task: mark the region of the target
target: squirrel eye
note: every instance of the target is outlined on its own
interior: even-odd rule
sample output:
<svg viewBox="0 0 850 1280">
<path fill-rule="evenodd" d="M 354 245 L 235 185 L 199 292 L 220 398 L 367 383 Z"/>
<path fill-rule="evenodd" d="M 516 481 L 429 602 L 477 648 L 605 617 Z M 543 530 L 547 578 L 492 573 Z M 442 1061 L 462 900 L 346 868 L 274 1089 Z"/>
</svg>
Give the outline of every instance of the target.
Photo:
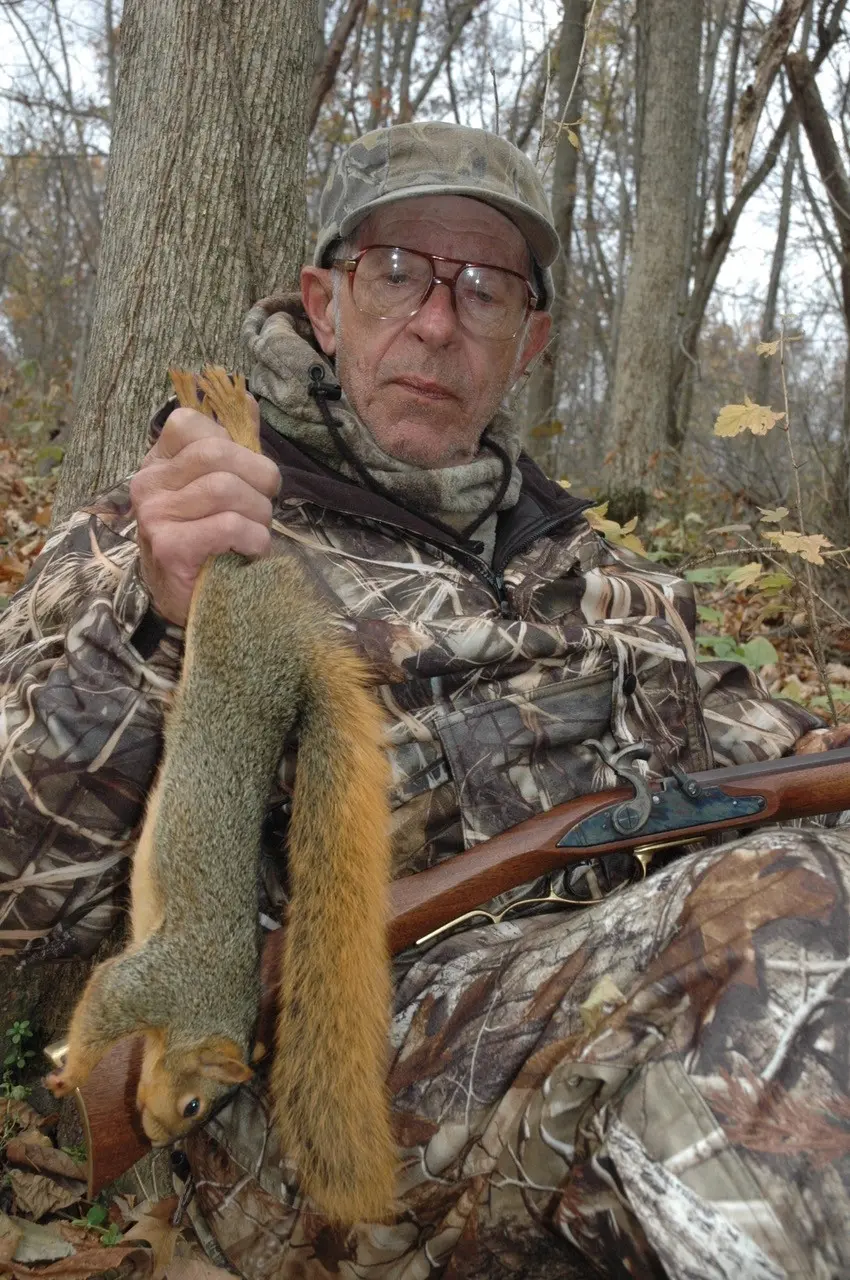
<svg viewBox="0 0 850 1280">
<path fill-rule="evenodd" d="M 200 1099 L 196 1097 L 190 1100 L 185 1106 L 182 1113 L 184 1118 L 192 1118 L 197 1115 L 200 1109 Z"/>
</svg>

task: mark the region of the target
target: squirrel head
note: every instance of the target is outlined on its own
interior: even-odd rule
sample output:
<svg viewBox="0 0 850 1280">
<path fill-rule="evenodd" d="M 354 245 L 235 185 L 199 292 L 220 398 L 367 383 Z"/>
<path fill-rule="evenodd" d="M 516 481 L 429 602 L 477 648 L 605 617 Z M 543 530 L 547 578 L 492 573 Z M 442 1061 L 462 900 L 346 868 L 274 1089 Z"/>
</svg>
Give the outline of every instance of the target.
<svg viewBox="0 0 850 1280">
<path fill-rule="evenodd" d="M 253 1073 L 245 1061 L 243 1051 L 233 1040 L 220 1037 L 211 1038 L 194 1046 L 168 1047 L 163 1033 L 155 1032 L 148 1035 L 137 1092 L 137 1105 L 145 1133 L 155 1146 L 167 1145 L 206 1119 L 214 1105 L 227 1091 L 249 1079 Z"/>
</svg>

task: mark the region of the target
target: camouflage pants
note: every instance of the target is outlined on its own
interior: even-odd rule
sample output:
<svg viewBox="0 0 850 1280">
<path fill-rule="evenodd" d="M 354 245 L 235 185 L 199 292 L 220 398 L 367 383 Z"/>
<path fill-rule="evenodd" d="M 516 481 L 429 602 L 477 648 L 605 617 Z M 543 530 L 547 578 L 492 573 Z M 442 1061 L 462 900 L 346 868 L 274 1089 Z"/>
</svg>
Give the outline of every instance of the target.
<svg viewBox="0 0 850 1280">
<path fill-rule="evenodd" d="M 850 1277 L 850 915 L 850 833 L 774 828 L 720 849 L 684 857 L 637 888 L 582 913 L 540 916 L 466 932 L 438 944 L 410 969 L 398 985 L 390 1080 L 403 1159 L 397 1215 L 391 1224 L 333 1231 L 297 1193 L 297 1174 L 276 1146 L 261 1081 L 241 1091 L 228 1109 L 193 1138 L 188 1153 L 197 1181 L 199 1205 L 229 1261 L 249 1279 L 340 1276 L 381 1278 L 596 1276 L 715 1280 Z"/>
</svg>

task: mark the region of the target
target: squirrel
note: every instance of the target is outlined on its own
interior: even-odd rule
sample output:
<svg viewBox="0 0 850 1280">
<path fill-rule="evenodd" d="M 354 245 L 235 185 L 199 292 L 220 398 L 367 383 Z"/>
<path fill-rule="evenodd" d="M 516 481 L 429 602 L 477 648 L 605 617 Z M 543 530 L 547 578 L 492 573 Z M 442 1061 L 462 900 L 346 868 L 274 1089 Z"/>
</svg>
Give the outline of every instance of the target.
<svg viewBox="0 0 850 1280">
<path fill-rule="evenodd" d="M 108 1048 L 127 1035 L 146 1036 L 137 1103 L 145 1133 L 158 1145 L 168 1144 L 208 1117 L 219 1098 L 251 1076 L 250 1043 L 259 1001 L 258 862 L 262 822 L 286 735 L 297 729 L 298 751 L 288 850 L 290 891 L 269 1086 L 283 1148 L 297 1160 L 302 1187 L 331 1221 L 385 1220 L 393 1199 L 395 1159 L 385 1082 L 388 1048 L 390 977 L 386 924 L 389 847 L 388 773 L 379 708 L 367 689 L 367 666 L 334 632 L 294 557 L 285 553 L 251 561 L 230 552 L 206 561 L 192 595 L 181 676 L 165 724 L 163 760 L 146 809 L 131 876 L 131 945 L 95 969 L 72 1016 L 66 1060 L 46 1081 L 57 1097 L 80 1087 Z M 200 377 L 171 370 L 178 401 L 216 418 L 236 442 L 260 451 L 243 380 L 209 365 Z"/>
</svg>

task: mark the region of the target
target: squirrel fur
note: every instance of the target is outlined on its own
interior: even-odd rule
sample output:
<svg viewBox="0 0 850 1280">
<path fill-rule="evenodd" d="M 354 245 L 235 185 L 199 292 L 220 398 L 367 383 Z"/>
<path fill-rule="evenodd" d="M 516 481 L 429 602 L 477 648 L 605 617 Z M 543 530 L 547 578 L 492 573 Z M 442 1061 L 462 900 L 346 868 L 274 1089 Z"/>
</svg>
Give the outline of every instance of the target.
<svg viewBox="0 0 850 1280">
<path fill-rule="evenodd" d="M 333 1222 L 385 1219 L 392 1205 L 396 1161 L 385 1084 L 390 1002 L 390 977 L 386 925 L 389 849 L 388 774 L 379 709 L 367 690 L 367 668 L 337 636 L 292 556 L 280 554 L 249 562 L 233 553 L 214 557 L 203 567 L 190 604 L 181 677 L 166 721 L 164 758 L 149 801 L 134 860 L 131 884 L 132 941 L 126 951 L 95 969 L 72 1016 L 66 1062 L 47 1082 L 58 1097 L 80 1086 L 110 1046 L 131 1033 L 146 1035 L 137 1103 L 145 1133 L 157 1144 L 169 1143 L 205 1118 L 220 1096 L 251 1076 L 250 1044 L 260 996 L 257 870 L 263 817 L 287 733 L 297 730 L 299 746 L 288 847 L 290 891 L 270 1088 L 283 1147 L 298 1163 L 302 1187 Z M 237 443 L 259 450 L 243 382 L 209 366 L 200 378 L 172 370 L 179 401 L 217 418 Z"/>
</svg>

